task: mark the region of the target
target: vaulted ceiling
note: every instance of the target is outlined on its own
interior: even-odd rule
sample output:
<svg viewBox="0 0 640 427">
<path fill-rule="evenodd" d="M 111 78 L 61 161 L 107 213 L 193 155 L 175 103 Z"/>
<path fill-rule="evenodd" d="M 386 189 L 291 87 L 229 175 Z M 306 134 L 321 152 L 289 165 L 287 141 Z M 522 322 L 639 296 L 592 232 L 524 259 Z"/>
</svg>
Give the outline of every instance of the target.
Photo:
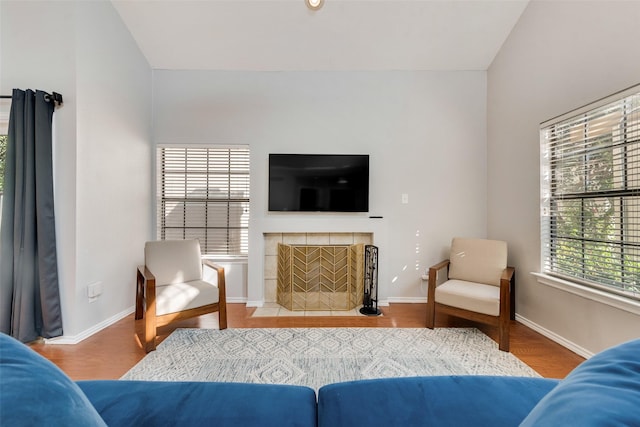
<svg viewBox="0 0 640 427">
<path fill-rule="evenodd" d="M 528 4 L 527 0 L 326 0 L 321 10 L 313 11 L 306 7 L 305 0 L 111 0 L 153 69 L 198 70 L 245 70 L 276 71 L 305 70 L 486 70 Z"/>
</svg>

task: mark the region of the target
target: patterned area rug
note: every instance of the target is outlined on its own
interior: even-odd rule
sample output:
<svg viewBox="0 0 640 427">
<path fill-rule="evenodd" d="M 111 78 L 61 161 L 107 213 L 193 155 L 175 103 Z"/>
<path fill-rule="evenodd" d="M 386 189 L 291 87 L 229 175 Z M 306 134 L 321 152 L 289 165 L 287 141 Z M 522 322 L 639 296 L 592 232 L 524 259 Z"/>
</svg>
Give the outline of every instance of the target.
<svg viewBox="0 0 640 427">
<path fill-rule="evenodd" d="M 361 379 L 413 376 L 452 375 L 497 375 L 539 377 L 537 373 L 511 354 L 499 351 L 496 343 L 476 328 L 439 328 L 432 330 L 425 328 L 307 328 L 280 329 L 227 329 L 222 331 L 206 329 L 178 329 L 120 379 L 130 380 L 185 381 L 215 381 L 253 383 L 271 383 L 305 385 L 316 389 L 329 383 Z"/>
</svg>

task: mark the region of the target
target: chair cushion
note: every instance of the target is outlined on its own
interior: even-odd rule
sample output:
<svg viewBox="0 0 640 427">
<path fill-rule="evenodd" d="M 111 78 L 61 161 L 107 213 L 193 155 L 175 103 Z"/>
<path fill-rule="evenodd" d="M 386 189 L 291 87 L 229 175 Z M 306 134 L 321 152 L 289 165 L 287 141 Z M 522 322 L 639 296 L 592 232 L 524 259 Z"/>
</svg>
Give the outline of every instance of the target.
<svg viewBox="0 0 640 427">
<path fill-rule="evenodd" d="M 521 427 L 532 426 L 635 426 L 640 425 L 640 338 L 617 346 L 597 354 L 577 367 L 553 390 L 539 402 L 522 423 Z"/>
<path fill-rule="evenodd" d="M 0 334 L 0 424 L 8 426 L 107 426 L 80 388 L 55 365 L 22 343 L 4 334 Z"/>
<path fill-rule="evenodd" d="M 435 301 L 442 304 L 493 316 L 498 316 L 500 312 L 500 288 L 498 287 L 481 283 L 470 282 L 461 280 L 448 280 L 436 288 L 435 293 Z"/>
<path fill-rule="evenodd" d="M 218 288 L 210 283 L 198 280 L 187 282 L 156 287 L 156 315 L 161 315 L 171 313 L 215 303 L 219 302 L 219 292 Z"/>
<path fill-rule="evenodd" d="M 453 238 L 451 244 L 449 273 L 448 278 L 488 284 L 496 286 L 500 286 L 500 279 L 503 271 L 507 265 L 507 246 L 506 242 L 494 240 L 459 238 Z"/>
<path fill-rule="evenodd" d="M 198 240 L 165 240 L 161 241 L 153 241 L 145 243 L 145 265 L 155 277 L 156 281 L 156 286 L 160 286 L 169 284 L 186 282 L 202 279 L 202 264 L 200 246 Z"/>
</svg>

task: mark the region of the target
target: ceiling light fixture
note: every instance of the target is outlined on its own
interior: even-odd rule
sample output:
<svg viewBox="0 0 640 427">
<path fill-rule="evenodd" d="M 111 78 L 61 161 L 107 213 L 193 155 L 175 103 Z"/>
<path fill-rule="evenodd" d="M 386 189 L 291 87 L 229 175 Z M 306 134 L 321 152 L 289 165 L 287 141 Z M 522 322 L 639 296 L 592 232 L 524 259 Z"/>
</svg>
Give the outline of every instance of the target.
<svg viewBox="0 0 640 427">
<path fill-rule="evenodd" d="M 318 10 L 323 6 L 324 2 L 324 0 L 305 0 L 305 2 L 308 8 L 314 11 Z"/>
</svg>

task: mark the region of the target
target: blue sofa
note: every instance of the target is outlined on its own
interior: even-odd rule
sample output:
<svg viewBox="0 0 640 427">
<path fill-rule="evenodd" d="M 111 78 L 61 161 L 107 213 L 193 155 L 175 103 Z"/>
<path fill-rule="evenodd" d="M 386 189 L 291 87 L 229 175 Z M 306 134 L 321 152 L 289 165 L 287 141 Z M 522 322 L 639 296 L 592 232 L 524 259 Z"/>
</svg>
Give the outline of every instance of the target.
<svg viewBox="0 0 640 427">
<path fill-rule="evenodd" d="M 231 426 L 319 426 L 323 427 L 358 426 L 566 426 L 640 426 L 640 340 L 631 341 L 602 352 L 580 365 L 564 380 L 510 377 L 468 376 L 411 377 L 356 381 L 326 385 L 316 393 L 313 389 L 299 386 L 200 382 L 72 381 L 56 366 L 13 338 L 0 334 L 0 425 L 5 426 Z"/>
</svg>

